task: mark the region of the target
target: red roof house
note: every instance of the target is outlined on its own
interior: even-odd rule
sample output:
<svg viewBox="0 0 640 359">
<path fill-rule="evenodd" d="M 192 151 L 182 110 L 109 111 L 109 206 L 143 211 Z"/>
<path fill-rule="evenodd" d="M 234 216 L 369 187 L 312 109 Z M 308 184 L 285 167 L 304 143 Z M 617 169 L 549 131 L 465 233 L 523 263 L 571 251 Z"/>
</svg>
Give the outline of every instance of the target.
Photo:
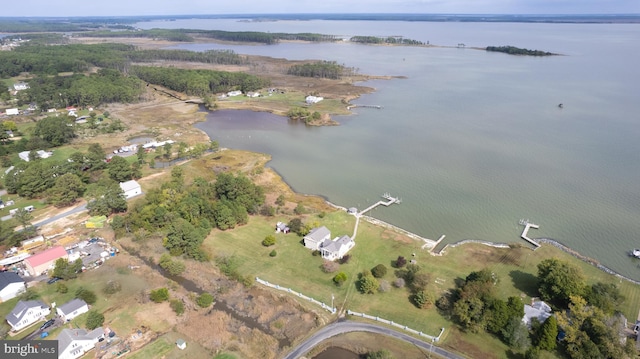
<svg viewBox="0 0 640 359">
<path fill-rule="evenodd" d="M 60 258 L 68 259 L 68 255 L 65 249 L 61 246 L 57 246 L 48 249 L 40 253 L 31 256 L 24 260 L 25 265 L 28 271 L 32 275 L 39 275 L 46 270 L 51 269 L 55 266 L 55 261 Z"/>
</svg>

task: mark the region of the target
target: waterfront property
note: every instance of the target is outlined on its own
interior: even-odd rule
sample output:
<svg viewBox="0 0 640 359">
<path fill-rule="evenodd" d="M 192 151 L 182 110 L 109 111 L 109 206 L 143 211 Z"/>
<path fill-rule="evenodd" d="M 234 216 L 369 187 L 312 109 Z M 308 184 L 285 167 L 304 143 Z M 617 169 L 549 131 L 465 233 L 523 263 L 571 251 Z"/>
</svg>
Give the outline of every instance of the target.
<svg viewBox="0 0 640 359">
<path fill-rule="evenodd" d="M 344 235 L 341 237 L 337 237 L 331 240 L 331 232 L 324 226 L 321 227 L 313 228 L 303 239 L 305 247 L 314 250 L 320 251 L 323 258 L 329 260 L 334 260 L 342 258 L 350 249 L 354 247 L 355 243 L 351 237 Z"/>
<path fill-rule="evenodd" d="M 321 246 L 325 241 L 330 240 L 331 233 L 330 233 L 329 229 L 324 226 L 320 227 L 317 227 L 310 230 L 310 231 L 303 239 L 305 247 L 314 250 L 319 250 Z"/>
<path fill-rule="evenodd" d="M 546 319 L 552 315 L 552 310 L 550 306 L 543 301 L 536 301 L 532 300 L 532 304 L 530 305 L 524 304 L 524 311 L 525 313 L 522 319 L 522 321 L 526 326 L 530 328 L 532 319 L 537 319 L 539 323 L 543 323 Z"/>
<path fill-rule="evenodd" d="M 19 301 L 11 312 L 7 315 L 6 319 L 13 331 L 19 331 L 44 318 L 50 314 L 50 308 L 44 302 L 37 300 L 32 300 L 28 301 Z"/>
</svg>

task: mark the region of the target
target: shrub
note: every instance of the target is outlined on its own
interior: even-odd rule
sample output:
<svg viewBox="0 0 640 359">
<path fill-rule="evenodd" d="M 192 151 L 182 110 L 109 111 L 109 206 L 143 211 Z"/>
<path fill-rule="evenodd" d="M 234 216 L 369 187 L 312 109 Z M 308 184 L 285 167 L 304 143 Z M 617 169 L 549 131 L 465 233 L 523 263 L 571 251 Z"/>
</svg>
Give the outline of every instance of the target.
<svg viewBox="0 0 640 359">
<path fill-rule="evenodd" d="M 347 264 L 349 261 L 351 257 L 351 255 L 347 254 L 338 260 L 339 264 Z"/>
<path fill-rule="evenodd" d="M 161 257 L 159 261 L 159 266 L 165 270 L 172 275 L 179 275 L 184 272 L 185 268 L 185 264 L 181 261 L 177 260 L 173 260 L 168 253 L 164 253 Z"/>
<path fill-rule="evenodd" d="M 276 238 L 274 235 L 270 234 L 271 235 L 267 235 L 262 242 L 262 245 L 268 247 L 276 244 Z"/>
<path fill-rule="evenodd" d="M 75 295 L 76 298 L 84 300 L 87 304 L 93 304 L 97 301 L 97 297 L 95 293 L 89 290 L 82 287 L 81 287 L 76 290 Z"/>
<path fill-rule="evenodd" d="M 411 297 L 412 301 L 416 307 L 421 308 L 426 308 L 430 307 L 433 303 L 434 302 L 433 298 L 433 294 L 424 291 L 420 291 L 418 292 Z"/>
<path fill-rule="evenodd" d="M 103 289 L 103 292 L 108 295 L 117 293 L 118 292 L 122 289 L 120 282 L 119 282 L 115 280 L 109 280 Z"/>
<path fill-rule="evenodd" d="M 312 256 L 320 256 L 321 252 L 319 250 L 316 250 L 312 251 Z"/>
<path fill-rule="evenodd" d="M 270 257 L 276 257 L 277 255 L 277 254 L 276 250 L 272 250 L 269 254 Z"/>
<path fill-rule="evenodd" d="M 301 203 L 297 203 L 299 204 L 294 208 L 294 212 L 296 215 L 300 215 L 305 213 L 305 208 Z"/>
<path fill-rule="evenodd" d="M 395 263 L 397 268 L 401 268 L 405 266 L 407 264 L 407 260 L 402 256 L 398 256 L 398 257 Z"/>
<path fill-rule="evenodd" d="M 359 291 L 364 294 L 374 294 L 378 288 L 379 284 L 377 280 L 369 273 L 363 272 L 360 277 L 356 284 Z"/>
<path fill-rule="evenodd" d="M 393 281 L 393 286 L 395 286 L 397 288 L 403 288 L 405 285 L 405 280 L 402 278 L 398 278 Z"/>
<path fill-rule="evenodd" d="M 385 276 L 387 272 L 387 267 L 382 264 L 377 264 L 371 271 L 372 275 L 376 278 L 381 278 Z"/>
<path fill-rule="evenodd" d="M 410 284 L 413 291 L 417 293 L 417 292 L 424 291 L 427 287 L 431 280 L 431 276 L 426 273 L 421 272 L 414 274 L 413 278 Z"/>
<path fill-rule="evenodd" d="M 200 295 L 196 300 L 197 305 L 201 307 L 202 308 L 206 308 L 210 306 L 213 302 L 214 301 L 214 297 L 210 294 L 205 292 Z"/>
<path fill-rule="evenodd" d="M 331 261 L 325 260 L 321 266 L 322 271 L 326 273 L 331 273 L 336 272 L 339 268 L 339 264 L 333 261 Z"/>
<path fill-rule="evenodd" d="M 172 299 L 170 302 L 170 306 L 178 316 L 184 313 L 185 309 L 184 304 L 182 301 L 183 300 L 176 299 Z"/>
<path fill-rule="evenodd" d="M 56 283 L 56 292 L 63 294 L 67 293 L 68 291 L 68 287 L 63 283 L 60 282 Z"/>
<path fill-rule="evenodd" d="M 103 314 L 100 313 L 94 310 L 90 310 L 87 316 L 85 326 L 86 324 L 87 329 L 92 330 L 97 328 L 103 325 L 105 319 Z"/>
<path fill-rule="evenodd" d="M 379 284 L 378 292 L 388 292 L 391 288 L 391 287 L 390 283 L 386 280 L 381 280 Z"/>
<path fill-rule="evenodd" d="M 341 286 L 347 279 L 347 275 L 343 272 L 340 272 L 334 276 L 333 281 L 337 286 Z"/>
<path fill-rule="evenodd" d="M 167 288 L 160 288 L 156 290 L 152 290 L 150 293 L 150 299 L 156 303 L 160 303 L 169 299 L 169 295 L 168 290 Z"/>
<path fill-rule="evenodd" d="M 285 202 L 285 200 L 284 195 L 280 194 L 275 201 L 275 204 L 279 206 L 284 206 Z"/>
</svg>

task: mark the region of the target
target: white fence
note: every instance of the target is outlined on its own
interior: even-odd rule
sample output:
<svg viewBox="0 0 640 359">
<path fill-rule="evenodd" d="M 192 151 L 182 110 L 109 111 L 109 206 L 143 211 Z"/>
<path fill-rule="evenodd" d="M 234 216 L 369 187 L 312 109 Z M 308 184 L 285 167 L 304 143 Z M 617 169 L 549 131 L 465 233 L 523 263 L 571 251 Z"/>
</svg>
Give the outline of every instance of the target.
<svg viewBox="0 0 640 359">
<path fill-rule="evenodd" d="M 423 332 L 412 329 L 404 325 L 399 324 L 392 321 L 375 316 L 368 315 L 364 313 L 360 313 L 349 310 L 348 309 L 347 314 L 350 315 L 360 317 L 380 322 L 396 327 L 411 333 L 417 335 L 428 338 L 432 341 L 438 342 L 441 336 L 444 331 L 444 328 L 442 328 L 438 336 L 436 337 L 423 333 Z"/>
<path fill-rule="evenodd" d="M 389 320 L 378 317 L 371 316 L 366 314 L 347 310 L 348 315 L 356 316 L 388 324 L 411 333 L 417 335 L 428 338 L 433 342 L 438 342 L 445 328 L 441 328 L 439 335 L 435 337 L 410 328 L 405 325 L 402 325 Z M 313 298 L 304 295 L 289 288 L 282 287 L 278 285 L 270 283 L 257 277 L 256 278 L 256 282 L 275 289 L 290 293 L 308 301 L 318 305 L 332 313 L 336 313 L 336 308 L 328 305 Z"/>
<path fill-rule="evenodd" d="M 256 282 L 275 289 L 290 293 L 308 301 L 318 305 L 332 313 L 336 313 L 336 308 L 328 305 L 313 298 L 306 296 L 301 293 L 295 291 L 290 288 L 285 288 L 278 285 L 272 284 L 257 277 L 256 278 Z"/>
</svg>

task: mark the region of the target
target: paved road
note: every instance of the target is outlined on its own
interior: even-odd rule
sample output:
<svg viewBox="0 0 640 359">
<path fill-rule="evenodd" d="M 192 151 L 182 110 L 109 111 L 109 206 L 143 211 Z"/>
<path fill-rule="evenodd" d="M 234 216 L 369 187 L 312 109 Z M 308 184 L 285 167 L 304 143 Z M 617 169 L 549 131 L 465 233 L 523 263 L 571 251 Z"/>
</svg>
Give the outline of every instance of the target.
<svg viewBox="0 0 640 359">
<path fill-rule="evenodd" d="M 75 214 L 79 213 L 85 210 L 86 210 L 86 204 L 83 204 L 70 210 L 48 218 L 42 221 L 33 224 L 37 227 L 43 226 L 50 223 L 54 222 L 62 218 Z"/>
<path fill-rule="evenodd" d="M 321 329 L 312 336 L 292 350 L 284 359 L 298 359 L 320 343 L 325 340 L 334 336 L 349 332 L 370 332 L 390 336 L 394 338 L 408 342 L 428 352 L 432 352 L 445 358 L 452 359 L 465 359 L 465 358 L 436 346 L 429 342 L 425 342 L 403 333 L 381 326 L 366 323 L 350 321 L 347 320 L 333 323 L 326 326 Z"/>
</svg>

